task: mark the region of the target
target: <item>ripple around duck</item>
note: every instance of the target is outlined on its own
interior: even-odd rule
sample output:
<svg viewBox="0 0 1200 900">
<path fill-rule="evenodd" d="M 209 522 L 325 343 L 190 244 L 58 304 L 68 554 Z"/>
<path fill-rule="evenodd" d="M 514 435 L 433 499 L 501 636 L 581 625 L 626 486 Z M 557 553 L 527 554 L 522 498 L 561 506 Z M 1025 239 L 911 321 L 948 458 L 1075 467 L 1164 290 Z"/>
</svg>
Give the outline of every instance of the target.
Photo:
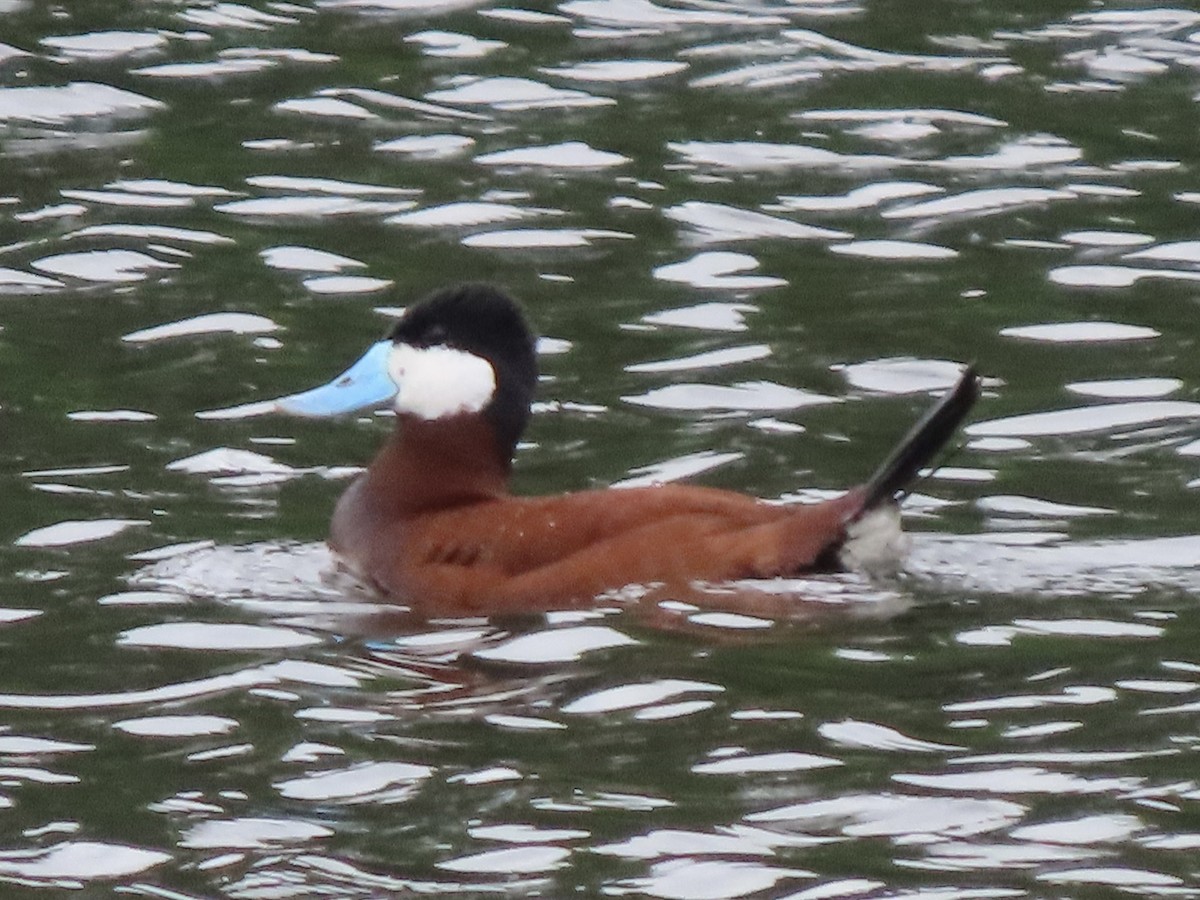
<svg viewBox="0 0 1200 900">
<path fill-rule="evenodd" d="M 289 629 L 268 626 L 177 622 L 167 624 L 151 625 L 133 629 L 121 635 L 119 643 L 130 646 L 212 651 L 221 650 L 237 651 L 279 649 L 307 646 L 321 642 L 318 638 Z"/>
<path fill-rule="evenodd" d="M 1151 585 L 1193 591 L 1200 580 L 1194 554 L 1200 539 L 1193 535 L 1126 540 L 1066 541 L 1049 533 L 979 535 L 978 539 L 927 538 L 914 543 L 907 568 L 944 585 L 959 584 L 965 589 L 999 593 L 1038 593 L 1065 596 L 1087 594 L 1129 596 Z"/>
</svg>

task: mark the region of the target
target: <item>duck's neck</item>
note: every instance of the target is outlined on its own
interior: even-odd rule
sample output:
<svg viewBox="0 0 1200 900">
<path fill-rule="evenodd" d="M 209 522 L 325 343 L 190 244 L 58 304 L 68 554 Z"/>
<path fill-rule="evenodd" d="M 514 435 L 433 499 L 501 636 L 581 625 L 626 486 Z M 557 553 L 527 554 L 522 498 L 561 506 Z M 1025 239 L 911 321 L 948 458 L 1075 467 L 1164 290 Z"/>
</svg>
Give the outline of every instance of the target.
<svg viewBox="0 0 1200 900">
<path fill-rule="evenodd" d="M 506 493 L 512 462 L 505 452 L 499 449 L 491 425 L 479 415 L 464 415 L 431 421 L 403 415 L 392 434 L 368 467 L 364 486 L 383 507 L 401 516 L 497 497 Z"/>
<path fill-rule="evenodd" d="M 410 416 L 401 416 L 393 433 L 340 503 L 337 518 L 349 516 L 376 521 L 404 519 L 428 510 L 437 509 L 490 499 L 506 494 L 511 467 L 506 448 L 499 448 L 491 425 L 480 415 L 463 415 L 439 420 L 429 421 Z M 343 510 L 344 502 L 349 502 L 352 508 Z"/>
</svg>

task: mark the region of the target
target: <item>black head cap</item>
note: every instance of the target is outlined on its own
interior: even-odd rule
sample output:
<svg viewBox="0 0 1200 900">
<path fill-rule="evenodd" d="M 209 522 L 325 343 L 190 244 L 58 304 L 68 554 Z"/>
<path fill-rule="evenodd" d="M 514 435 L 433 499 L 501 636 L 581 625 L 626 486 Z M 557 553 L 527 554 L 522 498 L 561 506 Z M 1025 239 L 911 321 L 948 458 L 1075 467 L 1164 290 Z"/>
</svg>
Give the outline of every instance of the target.
<svg viewBox="0 0 1200 900">
<path fill-rule="evenodd" d="M 502 289 L 484 283 L 467 283 L 438 290 L 409 307 L 390 333 L 391 341 L 417 347 L 446 346 L 471 353 L 487 360 L 496 372 L 497 392 L 484 411 L 492 422 L 502 447 L 511 455 L 528 422 L 537 381 L 536 340 L 518 303 Z"/>
</svg>

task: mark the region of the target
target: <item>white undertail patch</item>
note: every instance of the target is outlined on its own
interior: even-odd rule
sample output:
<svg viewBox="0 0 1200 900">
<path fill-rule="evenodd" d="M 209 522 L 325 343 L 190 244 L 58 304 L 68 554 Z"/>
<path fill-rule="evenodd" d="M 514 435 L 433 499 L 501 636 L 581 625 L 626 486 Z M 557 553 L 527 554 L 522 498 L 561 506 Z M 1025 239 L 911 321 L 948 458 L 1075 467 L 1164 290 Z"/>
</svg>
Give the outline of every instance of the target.
<svg viewBox="0 0 1200 900">
<path fill-rule="evenodd" d="M 468 352 L 441 345 L 424 348 L 398 343 L 391 351 L 388 361 L 388 373 L 398 388 L 393 407 L 397 413 L 414 415 L 425 420 L 434 420 L 458 414 L 480 412 L 487 406 L 495 393 L 496 379 L 493 367 L 487 360 Z"/>
<path fill-rule="evenodd" d="M 839 553 L 841 563 L 846 569 L 871 572 L 894 571 L 909 550 L 909 537 L 902 531 L 899 505 L 888 503 L 866 513 L 846 528 L 847 538 Z"/>
</svg>

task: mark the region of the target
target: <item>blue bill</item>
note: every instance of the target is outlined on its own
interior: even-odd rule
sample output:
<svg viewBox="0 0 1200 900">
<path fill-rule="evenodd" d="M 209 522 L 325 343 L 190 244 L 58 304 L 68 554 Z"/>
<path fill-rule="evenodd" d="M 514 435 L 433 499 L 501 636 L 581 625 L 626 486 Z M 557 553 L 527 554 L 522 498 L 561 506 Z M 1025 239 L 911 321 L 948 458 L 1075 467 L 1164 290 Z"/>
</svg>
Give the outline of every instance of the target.
<svg viewBox="0 0 1200 900">
<path fill-rule="evenodd" d="M 395 396 L 398 388 L 388 373 L 388 359 L 393 345 L 390 340 L 381 340 L 370 347 L 362 357 L 343 373 L 323 386 L 280 398 L 274 402 L 278 411 L 306 417 L 332 417 L 384 405 Z"/>
</svg>

